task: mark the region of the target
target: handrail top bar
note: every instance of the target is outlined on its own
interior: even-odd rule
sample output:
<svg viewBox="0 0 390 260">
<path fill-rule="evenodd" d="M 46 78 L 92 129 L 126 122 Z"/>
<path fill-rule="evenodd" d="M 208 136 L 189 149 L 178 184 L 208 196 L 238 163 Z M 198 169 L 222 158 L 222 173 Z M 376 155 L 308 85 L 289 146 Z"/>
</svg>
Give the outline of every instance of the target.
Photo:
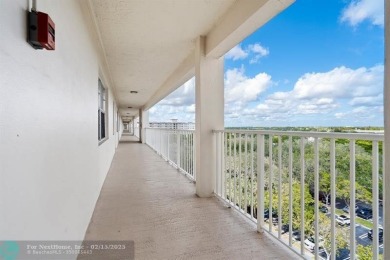
<svg viewBox="0 0 390 260">
<path fill-rule="evenodd" d="M 332 132 L 332 133 L 327 132 L 297 131 L 284 131 L 262 130 L 242 130 L 227 129 L 223 130 L 213 130 L 213 133 L 226 133 L 251 134 L 270 135 L 289 136 L 308 137 L 327 138 L 342 139 L 361 140 L 380 141 L 384 141 L 384 134 L 378 134 L 356 133 L 336 133 Z"/>
<path fill-rule="evenodd" d="M 178 129 L 166 128 L 150 127 L 146 127 L 145 129 L 159 130 L 162 131 L 176 131 L 191 132 L 195 132 L 195 130 L 193 129 Z"/>
<path fill-rule="evenodd" d="M 289 136 L 307 137 L 324 138 L 345 139 L 356 140 L 384 141 L 384 134 L 354 133 L 317 132 L 309 131 L 291 131 L 269 130 L 242 130 L 226 129 L 224 130 L 213 130 L 212 133 L 231 133 L 254 134 L 268 135 Z M 159 128 L 148 127 L 145 129 L 150 129 L 162 131 L 171 131 L 192 132 L 196 131 L 193 129 L 181 129 Z"/>
</svg>

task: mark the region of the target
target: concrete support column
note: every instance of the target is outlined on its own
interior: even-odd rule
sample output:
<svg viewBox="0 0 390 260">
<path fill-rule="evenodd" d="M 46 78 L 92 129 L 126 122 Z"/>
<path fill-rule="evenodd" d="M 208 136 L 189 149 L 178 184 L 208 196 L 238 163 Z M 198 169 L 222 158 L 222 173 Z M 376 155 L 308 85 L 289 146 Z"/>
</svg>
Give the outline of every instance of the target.
<svg viewBox="0 0 390 260">
<path fill-rule="evenodd" d="M 139 121 L 140 127 L 139 125 L 140 137 L 140 142 L 142 143 L 146 143 L 146 128 L 149 127 L 149 112 L 150 111 L 146 110 L 147 111 L 140 109 L 140 116 Z"/>
<path fill-rule="evenodd" d="M 142 142 L 142 109 L 139 109 L 138 124 L 138 130 L 139 142 L 143 143 Z"/>
<path fill-rule="evenodd" d="M 384 119 L 385 139 L 384 146 L 386 150 L 385 153 L 385 166 L 384 185 L 385 189 L 384 200 L 384 208 L 383 212 L 384 226 L 384 259 L 390 259 L 390 148 L 390 83 L 390 0 L 386 0 L 385 3 L 385 49 L 384 90 Z"/>
<path fill-rule="evenodd" d="M 205 56 L 205 37 L 200 36 L 197 40 L 195 54 L 195 79 L 196 89 L 195 94 L 196 112 L 195 121 L 196 125 L 195 129 L 196 157 L 196 194 L 200 197 L 209 197 L 213 195 L 215 183 L 216 169 L 216 149 L 214 140 L 212 130 L 220 130 L 224 128 L 224 92 L 223 69 L 223 58 L 210 58 Z"/>
<path fill-rule="evenodd" d="M 130 130 L 131 128 L 130 132 L 131 130 L 131 135 L 134 135 L 135 133 L 135 125 L 134 127 L 135 123 L 135 117 L 132 117 L 131 121 Z"/>
</svg>

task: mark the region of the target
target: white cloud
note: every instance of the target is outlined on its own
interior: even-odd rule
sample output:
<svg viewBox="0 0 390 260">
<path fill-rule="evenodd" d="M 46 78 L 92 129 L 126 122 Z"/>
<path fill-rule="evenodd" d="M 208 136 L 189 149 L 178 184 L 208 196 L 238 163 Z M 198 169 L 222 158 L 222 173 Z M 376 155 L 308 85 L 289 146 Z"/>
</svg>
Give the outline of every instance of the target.
<svg viewBox="0 0 390 260">
<path fill-rule="evenodd" d="M 376 121 L 374 120 L 378 118 L 378 116 L 381 117 L 383 113 L 383 106 L 360 106 L 344 112 L 339 112 L 334 115 L 336 118 L 341 120 L 344 119 L 348 121 L 349 122 L 355 122 L 362 123 L 365 125 L 371 121 Z"/>
<path fill-rule="evenodd" d="M 343 66 L 324 73 L 308 73 L 299 78 L 294 87 L 293 94 L 299 98 L 304 99 L 317 97 L 340 98 L 371 96 L 376 96 L 382 91 L 383 85 L 383 72 L 384 68 L 382 64 L 371 68 L 362 67 L 355 70 Z"/>
<path fill-rule="evenodd" d="M 248 46 L 248 48 L 254 55 L 254 57 L 250 60 L 250 64 L 256 63 L 260 60 L 259 59 L 268 55 L 269 55 L 269 49 L 264 47 L 258 43 L 251 45 Z"/>
<path fill-rule="evenodd" d="M 181 122 L 194 122 L 195 118 L 195 113 L 191 111 L 193 106 L 194 105 L 188 106 L 162 106 L 158 104 L 153 108 L 149 110 L 149 121 L 152 122 L 168 122 L 172 119 L 177 119 Z"/>
<path fill-rule="evenodd" d="M 338 104 L 332 99 L 327 99 L 324 101 L 325 99 L 315 99 L 311 100 L 305 100 L 307 101 L 300 103 L 302 104 L 298 104 L 295 111 L 293 110 L 292 114 L 304 114 L 302 115 L 309 114 L 325 114 L 334 109 L 338 107 Z"/>
<path fill-rule="evenodd" d="M 165 98 L 161 101 L 160 100 L 159 105 L 164 106 L 189 106 L 195 103 L 195 78 L 191 78 L 190 80 L 185 83 L 180 87 Z"/>
<path fill-rule="evenodd" d="M 244 66 L 239 69 L 236 68 L 226 71 L 225 76 L 225 107 L 226 113 L 232 115 L 238 112 L 247 106 L 248 103 L 254 101 L 258 100 L 260 94 L 264 92 L 268 87 L 272 85 L 271 76 L 265 73 L 260 73 L 256 75 L 252 78 L 246 76 L 245 73 Z"/>
<path fill-rule="evenodd" d="M 269 49 L 263 46 L 259 43 L 255 43 L 255 44 L 248 45 L 247 47 L 243 49 L 240 44 L 234 47 L 224 55 L 226 59 L 231 59 L 234 61 L 242 59 L 246 59 L 249 55 L 251 57 L 250 62 L 250 64 L 258 62 L 260 58 L 264 57 L 268 55 L 269 55 Z"/>
<path fill-rule="evenodd" d="M 249 55 L 248 51 L 244 51 L 241 47 L 242 46 L 238 45 L 234 47 L 231 50 L 225 54 L 225 58 L 227 59 L 231 59 L 235 61 L 235 60 L 244 59 Z"/>
<path fill-rule="evenodd" d="M 344 118 L 350 115 L 349 113 L 336 111 L 339 108 L 344 108 L 348 105 L 352 106 L 350 113 L 355 118 L 359 117 L 358 110 L 371 111 L 378 111 L 382 105 L 383 73 L 383 66 L 379 65 L 371 68 L 364 68 L 352 69 L 344 67 L 339 67 L 327 72 L 317 73 L 308 73 L 299 78 L 291 91 L 276 92 L 268 96 L 265 101 L 252 108 L 247 108 L 242 111 L 242 115 L 259 119 L 259 118 L 270 121 L 292 120 L 298 116 L 313 115 L 328 115 L 334 113 L 335 118 Z M 370 114 L 365 112 L 363 117 L 367 118 Z"/>
<path fill-rule="evenodd" d="M 356 26 L 362 22 L 366 20 L 370 21 L 374 25 L 384 26 L 384 0 L 353 0 L 343 11 L 341 17 L 341 21 L 349 23 L 352 26 Z"/>
<path fill-rule="evenodd" d="M 195 113 L 195 104 L 191 104 L 191 105 L 186 107 L 186 112 L 189 113 Z"/>
<path fill-rule="evenodd" d="M 271 76 L 265 73 L 260 73 L 251 77 L 246 75 L 244 67 L 228 70 L 225 74 L 225 113 L 227 125 L 258 125 L 264 122 L 275 125 L 302 124 L 306 120 L 320 124 L 325 121 L 329 124 L 336 124 L 344 122 L 340 124 L 366 124 L 366 122 L 380 122 L 383 115 L 383 75 L 384 69 L 383 64 L 369 68 L 362 67 L 355 69 L 344 67 L 337 67 L 329 71 L 306 73 L 297 80 L 292 90 L 275 92 L 265 97 L 261 97 L 271 87 L 277 88 L 277 84 L 272 81 Z M 164 100 L 151 109 L 151 121 L 168 121 L 174 117 L 182 121 L 194 121 L 195 109 L 194 99 L 195 93 L 195 83 L 193 79 L 170 95 Z M 263 102 L 259 103 L 260 97 Z"/>
<path fill-rule="evenodd" d="M 269 52 L 268 48 L 266 48 L 262 46 L 258 43 L 252 45 L 251 46 L 250 44 L 248 48 L 254 53 L 256 53 L 262 56 L 266 56 L 270 53 Z"/>
<path fill-rule="evenodd" d="M 170 119 L 177 119 L 182 122 L 194 122 L 195 102 L 195 78 L 192 78 L 180 87 L 158 103 L 149 110 L 150 122 L 159 122 L 170 121 Z"/>
<path fill-rule="evenodd" d="M 355 106 L 379 106 L 383 104 L 383 94 L 380 94 L 376 96 L 360 97 L 353 98 L 349 103 L 350 105 Z"/>
<path fill-rule="evenodd" d="M 339 112 L 337 113 L 335 113 L 335 117 L 338 119 L 345 118 L 348 114 L 347 113 Z"/>
<path fill-rule="evenodd" d="M 243 67 L 239 69 L 236 68 L 231 70 L 226 71 L 225 78 L 225 100 L 227 103 L 239 101 L 245 102 L 255 101 L 261 93 L 265 91 L 271 84 L 271 76 L 265 73 L 259 73 L 254 78 L 250 78 L 245 75 L 245 71 Z"/>
<path fill-rule="evenodd" d="M 258 114 L 270 118 L 274 118 L 274 119 L 282 117 L 282 118 L 291 117 L 295 115 L 322 114 L 326 114 L 338 107 L 339 105 L 332 99 L 317 98 L 309 100 L 302 100 L 296 99 L 292 96 L 288 98 L 284 99 L 273 99 L 271 94 L 271 97 L 267 98 L 264 103 L 257 105 L 254 109 L 250 109 L 245 111 L 247 115 L 256 115 Z"/>
</svg>

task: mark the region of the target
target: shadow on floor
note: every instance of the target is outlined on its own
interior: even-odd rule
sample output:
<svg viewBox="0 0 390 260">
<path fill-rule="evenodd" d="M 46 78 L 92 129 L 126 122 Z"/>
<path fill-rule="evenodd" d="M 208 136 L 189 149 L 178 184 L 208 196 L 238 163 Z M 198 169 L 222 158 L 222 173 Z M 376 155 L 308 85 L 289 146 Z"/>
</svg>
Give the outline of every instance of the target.
<svg viewBox="0 0 390 260">
<path fill-rule="evenodd" d="M 140 143 L 140 141 L 134 140 L 120 140 L 119 143 Z"/>
</svg>

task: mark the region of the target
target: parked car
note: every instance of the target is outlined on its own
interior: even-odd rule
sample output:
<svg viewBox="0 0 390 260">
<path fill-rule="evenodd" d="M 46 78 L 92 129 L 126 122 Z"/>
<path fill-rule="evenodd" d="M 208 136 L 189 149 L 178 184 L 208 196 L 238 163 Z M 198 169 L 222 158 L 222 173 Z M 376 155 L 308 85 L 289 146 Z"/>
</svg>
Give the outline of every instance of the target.
<svg viewBox="0 0 390 260">
<path fill-rule="evenodd" d="M 315 245 L 315 241 L 313 237 L 307 237 L 309 238 L 305 239 L 304 244 L 305 248 L 309 250 L 310 252 L 314 252 Z"/>
<path fill-rule="evenodd" d="M 383 228 L 379 228 L 378 231 L 379 242 L 382 242 L 383 240 Z M 372 241 L 373 237 L 373 230 L 372 228 L 369 232 L 368 230 L 368 236 Z"/>
<path fill-rule="evenodd" d="M 268 220 L 269 218 L 269 209 L 265 209 L 264 212 L 264 220 Z M 274 223 L 275 219 L 277 223 L 278 215 L 276 211 L 273 211 L 272 216 L 272 220 Z"/>
<path fill-rule="evenodd" d="M 266 209 L 264 211 L 264 220 L 268 220 L 269 218 L 269 211 L 270 210 Z"/>
<path fill-rule="evenodd" d="M 297 241 L 301 241 L 301 232 L 298 230 L 294 230 L 292 233 L 292 238 Z"/>
<path fill-rule="evenodd" d="M 320 259 L 325 260 L 330 260 L 330 253 L 329 255 L 325 248 L 321 247 L 319 247 L 318 256 L 319 254 Z"/>
<path fill-rule="evenodd" d="M 275 211 L 272 215 L 272 222 L 273 224 L 277 224 L 278 222 L 278 215 Z"/>
<path fill-rule="evenodd" d="M 349 206 L 345 206 L 342 210 L 347 213 L 350 214 L 350 211 Z M 355 213 L 359 208 L 356 204 L 355 207 Z"/>
<path fill-rule="evenodd" d="M 315 248 L 315 238 L 313 237 L 309 237 L 305 239 L 304 244 L 305 248 L 311 252 L 314 252 Z M 323 244 L 323 238 L 321 237 L 319 237 L 319 245 L 324 245 Z M 322 248 L 322 250 L 324 249 L 320 246 L 319 247 L 319 252 Z"/>
<path fill-rule="evenodd" d="M 289 224 L 286 224 L 282 225 L 281 229 L 281 233 L 284 234 L 288 232 L 289 232 Z"/>
<path fill-rule="evenodd" d="M 336 215 L 336 221 L 339 225 L 343 226 L 345 225 L 349 225 L 350 223 L 350 218 L 344 215 Z"/>
<path fill-rule="evenodd" d="M 324 213 L 328 213 L 329 210 L 328 209 L 326 206 L 320 206 L 319 208 L 320 212 Z"/>
<path fill-rule="evenodd" d="M 359 208 L 356 212 L 356 214 L 357 216 L 367 220 L 372 218 L 372 210 L 367 208 Z"/>
</svg>

